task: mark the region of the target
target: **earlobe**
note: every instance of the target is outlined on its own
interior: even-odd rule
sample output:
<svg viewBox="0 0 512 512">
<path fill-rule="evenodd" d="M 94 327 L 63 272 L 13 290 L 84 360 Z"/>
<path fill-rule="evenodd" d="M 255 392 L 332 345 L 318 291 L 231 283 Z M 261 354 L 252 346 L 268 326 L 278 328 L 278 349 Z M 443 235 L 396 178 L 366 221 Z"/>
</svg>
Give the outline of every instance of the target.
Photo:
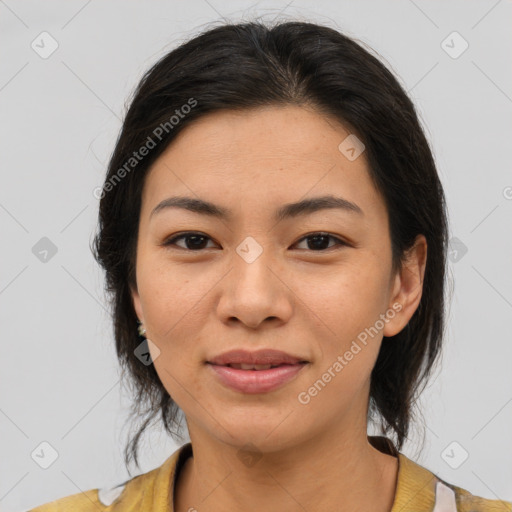
<svg viewBox="0 0 512 512">
<path fill-rule="evenodd" d="M 396 313 L 392 319 L 387 323 L 382 334 L 387 337 L 393 336 L 399 333 L 407 324 L 418 307 L 423 293 L 423 286 L 427 257 L 427 243 L 424 235 L 418 235 L 412 248 L 407 251 L 406 258 L 400 270 L 395 277 L 391 299 L 388 307 L 393 309 Z"/>
<path fill-rule="evenodd" d="M 133 306 L 137 316 L 140 322 L 144 323 L 144 315 L 143 315 L 141 303 L 139 294 L 137 290 L 130 286 L 130 288 L 132 299 Z"/>
</svg>

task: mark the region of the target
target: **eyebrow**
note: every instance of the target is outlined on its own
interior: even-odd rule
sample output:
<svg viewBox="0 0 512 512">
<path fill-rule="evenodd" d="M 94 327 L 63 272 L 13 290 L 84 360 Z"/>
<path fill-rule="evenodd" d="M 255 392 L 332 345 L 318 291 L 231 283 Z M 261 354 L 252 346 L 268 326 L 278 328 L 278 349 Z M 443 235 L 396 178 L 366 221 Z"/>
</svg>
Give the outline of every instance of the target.
<svg viewBox="0 0 512 512">
<path fill-rule="evenodd" d="M 350 213 L 354 213 L 364 216 L 364 213 L 358 205 L 343 198 L 331 195 L 305 199 L 297 202 L 286 204 L 277 209 L 274 214 L 274 220 L 279 221 L 309 214 L 319 211 L 329 209 L 340 209 Z M 196 213 L 216 218 L 230 220 L 233 216 L 233 212 L 228 209 L 204 200 L 189 197 L 179 196 L 167 198 L 160 202 L 151 212 L 150 218 L 157 213 L 170 208 L 179 208 Z"/>
</svg>

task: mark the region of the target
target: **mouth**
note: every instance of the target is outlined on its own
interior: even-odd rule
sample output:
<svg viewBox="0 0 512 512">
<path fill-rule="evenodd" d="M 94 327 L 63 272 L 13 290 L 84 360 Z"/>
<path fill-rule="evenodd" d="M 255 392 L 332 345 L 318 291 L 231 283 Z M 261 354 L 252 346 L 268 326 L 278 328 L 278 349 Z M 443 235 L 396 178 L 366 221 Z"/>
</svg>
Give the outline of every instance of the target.
<svg viewBox="0 0 512 512">
<path fill-rule="evenodd" d="M 254 351 L 249 351 L 245 349 L 238 349 L 229 351 L 214 357 L 206 361 L 206 366 L 210 368 L 217 382 L 232 390 L 246 394 L 267 393 L 282 387 L 297 377 L 310 362 L 300 357 L 276 350 L 268 348 Z"/>
<path fill-rule="evenodd" d="M 205 362 L 218 366 L 223 366 L 233 368 L 240 370 L 250 370 L 263 371 L 279 367 L 285 365 L 292 365 L 308 363 L 304 358 L 273 349 L 261 349 L 254 351 L 250 351 L 243 349 L 237 349 L 223 353 L 208 360 Z"/>
<path fill-rule="evenodd" d="M 294 364 L 294 365 L 286 363 L 282 363 L 273 365 L 269 364 L 254 364 L 234 363 L 230 363 L 222 365 L 215 365 L 220 366 L 237 369 L 238 370 L 244 370 L 261 371 L 268 370 L 276 368 L 291 366 L 302 364 L 306 364 L 306 361 L 302 361 Z M 208 364 L 213 364 L 215 363 L 208 362 Z"/>
<path fill-rule="evenodd" d="M 292 364 L 287 363 L 275 364 L 260 364 L 238 363 L 216 364 L 208 362 L 206 366 L 210 368 L 215 379 L 218 382 L 224 387 L 236 392 L 246 394 L 258 394 L 271 392 L 283 387 L 298 377 L 303 370 L 309 363 L 305 361 L 300 361 Z"/>
</svg>

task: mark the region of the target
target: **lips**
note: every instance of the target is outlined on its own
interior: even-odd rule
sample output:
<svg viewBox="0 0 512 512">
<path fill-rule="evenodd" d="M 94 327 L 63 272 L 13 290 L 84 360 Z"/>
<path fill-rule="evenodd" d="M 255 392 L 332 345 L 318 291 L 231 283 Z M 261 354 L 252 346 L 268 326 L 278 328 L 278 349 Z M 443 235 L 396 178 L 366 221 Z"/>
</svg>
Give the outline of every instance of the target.
<svg viewBox="0 0 512 512">
<path fill-rule="evenodd" d="M 206 365 L 219 382 L 224 386 L 232 390 L 246 394 L 268 393 L 277 390 L 297 377 L 308 364 L 305 363 L 301 364 L 285 364 L 275 368 L 264 370 L 247 370 L 237 369 L 227 366 L 216 365 L 212 364 Z"/>
<path fill-rule="evenodd" d="M 271 349 L 262 349 L 255 351 L 251 351 L 241 349 L 229 351 L 214 357 L 207 361 L 207 363 L 220 366 L 228 366 L 236 369 L 247 370 L 265 370 L 284 365 L 294 365 L 309 362 L 304 359 L 284 352 Z"/>
<path fill-rule="evenodd" d="M 223 353 L 205 362 L 214 376 L 225 386 L 233 390 L 247 394 L 267 393 L 278 389 L 295 379 L 310 362 L 300 357 L 272 349 L 262 349 L 254 351 L 239 349 Z"/>
<path fill-rule="evenodd" d="M 231 363 L 233 364 L 222 365 L 225 366 L 230 367 L 235 369 L 246 370 L 258 370 L 256 371 L 267 370 L 273 368 L 278 368 L 276 367 L 282 366 L 282 364 L 276 365 L 266 364 L 268 365 L 261 364 L 257 364 Z"/>
</svg>

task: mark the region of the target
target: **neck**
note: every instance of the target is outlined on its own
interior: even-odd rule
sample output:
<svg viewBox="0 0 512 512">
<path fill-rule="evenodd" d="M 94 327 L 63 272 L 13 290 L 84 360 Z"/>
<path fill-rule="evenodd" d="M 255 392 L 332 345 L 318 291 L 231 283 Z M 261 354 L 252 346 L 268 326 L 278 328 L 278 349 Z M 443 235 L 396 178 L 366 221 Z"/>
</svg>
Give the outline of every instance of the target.
<svg viewBox="0 0 512 512">
<path fill-rule="evenodd" d="M 325 510 L 390 512 L 394 500 L 399 459 L 379 451 L 370 444 L 365 432 L 360 436 L 349 435 L 316 437 L 299 445 L 257 455 L 246 453 L 242 457 L 240 448 L 218 442 L 205 442 L 202 436 L 191 436 L 194 455 L 187 460 L 176 482 L 175 512 L 186 512 L 192 510 L 219 512 L 228 510 L 297 512 L 307 510 Z"/>
</svg>

